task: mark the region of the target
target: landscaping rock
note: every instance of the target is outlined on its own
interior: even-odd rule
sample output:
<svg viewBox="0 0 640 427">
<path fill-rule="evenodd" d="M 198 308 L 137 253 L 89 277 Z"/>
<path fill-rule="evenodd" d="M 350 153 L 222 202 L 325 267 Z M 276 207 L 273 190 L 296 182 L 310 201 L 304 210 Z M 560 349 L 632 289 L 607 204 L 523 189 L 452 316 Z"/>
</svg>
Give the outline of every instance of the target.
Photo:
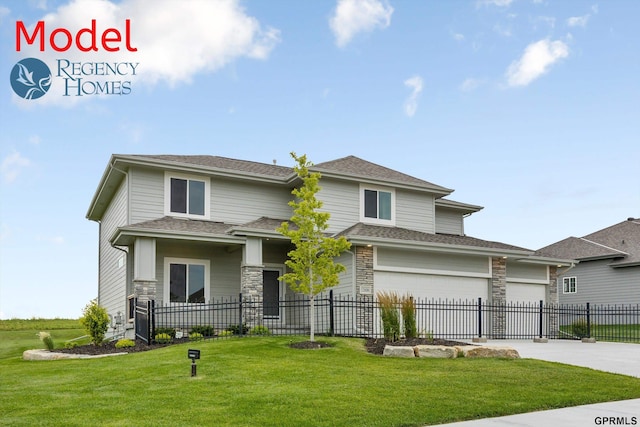
<svg viewBox="0 0 640 427">
<path fill-rule="evenodd" d="M 393 346 L 387 345 L 384 349 L 383 356 L 400 357 L 407 357 L 411 358 L 415 357 L 414 347 L 402 346 Z"/>
<path fill-rule="evenodd" d="M 461 352 L 464 357 L 471 358 L 505 358 L 514 359 L 521 358 L 519 354 L 514 348 L 506 346 L 458 346 L 457 348 L 459 352 Z"/>
<path fill-rule="evenodd" d="M 97 355 L 75 354 L 62 353 L 39 349 L 40 350 L 27 350 L 23 352 L 23 360 L 33 361 L 50 360 L 73 359 L 82 359 L 103 357 L 112 356 L 123 355 L 128 353 L 116 353 Z"/>
<path fill-rule="evenodd" d="M 456 358 L 458 354 L 458 349 L 455 347 L 435 345 L 419 345 L 415 347 L 415 353 L 417 357 L 436 358 Z"/>
</svg>

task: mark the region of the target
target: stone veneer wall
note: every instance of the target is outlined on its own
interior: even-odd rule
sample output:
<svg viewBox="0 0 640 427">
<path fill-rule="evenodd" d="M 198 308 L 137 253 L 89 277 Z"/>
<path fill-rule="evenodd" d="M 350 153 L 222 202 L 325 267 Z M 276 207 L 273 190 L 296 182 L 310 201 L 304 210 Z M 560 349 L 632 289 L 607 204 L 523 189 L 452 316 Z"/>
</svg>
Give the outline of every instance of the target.
<svg viewBox="0 0 640 427">
<path fill-rule="evenodd" d="M 244 320 L 249 328 L 262 324 L 263 314 L 263 308 L 262 304 L 263 296 L 263 266 L 246 265 L 242 265 L 241 270 L 241 291 L 243 302 L 250 302 L 250 309 L 244 309 Z"/>
<path fill-rule="evenodd" d="M 356 301 L 369 302 L 373 301 L 374 297 L 373 293 L 374 289 L 373 272 L 373 248 L 364 246 L 355 246 L 356 262 L 355 282 L 356 286 Z M 364 304 L 359 306 L 356 313 L 356 327 L 358 331 L 367 335 L 373 334 L 374 330 L 374 310 L 372 304 Z"/>
<path fill-rule="evenodd" d="M 549 266 L 549 283 L 547 288 L 546 305 L 556 305 L 559 303 L 558 284 L 558 268 L 555 266 Z M 556 338 L 559 333 L 559 316 L 557 310 L 552 310 L 549 319 L 549 330 L 550 338 Z"/>
<path fill-rule="evenodd" d="M 139 303 L 143 303 L 145 304 L 149 301 L 156 299 L 156 281 L 134 280 L 133 282 L 135 295 Z"/>
<path fill-rule="evenodd" d="M 492 297 L 492 304 L 497 307 L 492 314 L 491 323 L 491 338 L 496 339 L 504 339 L 506 335 L 506 259 L 501 257 L 492 258 L 491 299 Z"/>
</svg>

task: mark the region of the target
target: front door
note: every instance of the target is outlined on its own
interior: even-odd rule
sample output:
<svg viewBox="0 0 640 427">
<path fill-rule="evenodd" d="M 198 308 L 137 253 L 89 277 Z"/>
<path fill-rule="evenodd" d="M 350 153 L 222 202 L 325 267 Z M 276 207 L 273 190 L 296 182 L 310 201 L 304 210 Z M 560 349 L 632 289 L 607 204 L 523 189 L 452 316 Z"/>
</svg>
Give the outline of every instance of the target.
<svg viewBox="0 0 640 427">
<path fill-rule="evenodd" d="M 263 316 L 267 318 L 280 318 L 280 282 L 278 279 L 281 275 L 280 271 L 274 270 L 263 270 Z"/>
</svg>

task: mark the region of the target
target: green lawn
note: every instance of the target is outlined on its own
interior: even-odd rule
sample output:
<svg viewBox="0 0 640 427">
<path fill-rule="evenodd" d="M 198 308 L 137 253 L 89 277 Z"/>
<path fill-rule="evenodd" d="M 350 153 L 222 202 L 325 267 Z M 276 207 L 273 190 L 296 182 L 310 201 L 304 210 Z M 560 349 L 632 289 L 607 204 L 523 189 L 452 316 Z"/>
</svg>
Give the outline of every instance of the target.
<svg viewBox="0 0 640 427">
<path fill-rule="evenodd" d="M 322 339 L 336 344 L 333 348 L 318 350 L 295 350 L 287 347 L 292 338 L 284 337 L 237 338 L 178 345 L 148 352 L 100 359 L 27 362 L 20 357 L 28 339 L 31 348 L 43 347 L 35 335 L 39 330 L 0 331 L 0 401 L 2 405 L 0 425 L 23 426 L 39 425 L 174 426 L 226 425 L 237 426 L 403 426 L 435 424 L 621 399 L 640 398 L 640 379 L 534 360 L 457 359 L 453 360 L 419 359 L 393 359 L 367 354 L 359 339 Z M 187 348 L 200 348 L 202 357 L 198 364 L 198 377 L 190 377 L 190 361 L 187 357 Z M 78 330 L 49 330 L 57 343 L 66 334 L 77 334 Z M 4 350 L 8 337 L 11 350 Z M 9 339 L 12 334 L 23 338 Z"/>
</svg>

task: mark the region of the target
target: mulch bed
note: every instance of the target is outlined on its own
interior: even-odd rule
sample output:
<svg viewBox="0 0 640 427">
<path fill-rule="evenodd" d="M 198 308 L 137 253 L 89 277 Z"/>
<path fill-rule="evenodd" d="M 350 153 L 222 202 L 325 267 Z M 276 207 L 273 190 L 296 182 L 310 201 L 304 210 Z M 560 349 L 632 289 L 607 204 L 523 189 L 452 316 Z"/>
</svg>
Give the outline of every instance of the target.
<svg viewBox="0 0 640 427">
<path fill-rule="evenodd" d="M 97 346 L 92 344 L 80 346 L 69 349 L 56 349 L 55 352 L 73 354 L 101 355 L 105 354 L 122 353 L 132 353 L 152 350 L 165 347 L 175 344 L 190 342 L 188 338 L 174 339 L 172 343 L 168 344 L 156 344 L 158 343 L 147 344 L 140 340 L 135 340 L 135 346 L 126 348 L 119 349 L 115 347 L 115 342 L 111 342 Z M 404 339 L 396 341 L 389 341 L 383 338 L 376 339 L 370 338 L 365 341 L 365 348 L 370 354 L 382 355 L 386 345 L 399 346 L 434 345 L 454 346 L 459 345 L 466 345 L 465 343 L 440 339 L 428 339 L 422 338 Z M 290 344 L 290 348 L 301 349 L 317 349 L 331 347 L 331 344 L 320 341 L 303 341 Z"/>
</svg>

